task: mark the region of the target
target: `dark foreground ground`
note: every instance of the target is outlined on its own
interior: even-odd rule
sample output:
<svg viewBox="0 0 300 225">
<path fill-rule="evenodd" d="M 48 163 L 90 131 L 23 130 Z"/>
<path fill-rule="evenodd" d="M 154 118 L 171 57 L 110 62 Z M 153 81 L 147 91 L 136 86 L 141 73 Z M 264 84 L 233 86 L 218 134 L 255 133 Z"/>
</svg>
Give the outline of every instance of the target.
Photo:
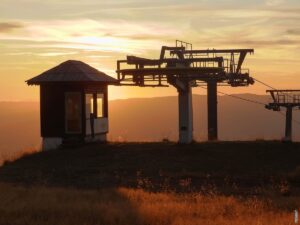
<svg viewBox="0 0 300 225">
<path fill-rule="evenodd" d="M 251 225 L 264 224 L 271 225 L 294 224 L 294 209 L 300 209 L 300 144 L 286 144 L 278 142 L 218 142 L 214 143 L 205 143 L 182 146 L 172 143 L 152 143 L 96 144 L 70 149 L 61 149 L 28 155 L 12 162 L 6 162 L 0 169 L 0 225 L 65 225 L 69 224 L 76 225 L 130 225 L 239 225 L 243 224 Z"/>
<path fill-rule="evenodd" d="M 25 156 L 13 162 L 6 162 L 0 170 L 0 181 L 30 185 L 41 185 L 63 187 L 73 187 L 87 189 L 95 189 L 111 187 L 137 187 L 157 191 L 169 189 L 181 192 L 186 192 L 213 189 L 224 193 L 257 194 L 261 188 L 268 188 L 275 189 L 287 195 L 294 189 L 300 188 L 300 143 L 289 144 L 278 142 L 217 142 L 215 143 L 201 143 L 184 146 L 173 143 L 156 143 L 92 144 L 81 147 L 66 149 L 60 149 L 47 152 L 42 152 Z"/>
</svg>

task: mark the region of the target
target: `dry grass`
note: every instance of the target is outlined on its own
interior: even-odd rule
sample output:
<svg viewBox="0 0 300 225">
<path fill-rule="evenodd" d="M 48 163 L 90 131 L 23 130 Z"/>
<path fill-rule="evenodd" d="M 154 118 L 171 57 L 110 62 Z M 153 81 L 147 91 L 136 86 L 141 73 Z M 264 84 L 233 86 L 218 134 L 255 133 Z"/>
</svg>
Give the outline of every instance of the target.
<svg viewBox="0 0 300 225">
<path fill-rule="evenodd" d="M 182 146 L 169 143 L 135 143 L 100 145 L 90 145 L 79 148 L 65 149 L 28 155 L 13 162 L 5 163 L 0 169 L 0 224 L 10 225 L 68 225 L 96 224 L 103 225 L 194 225 L 198 224 L 211 225 L 283 225 L 294 224 L 293 210 L 300 207 L 299 170 L 300 155 L 300 144 L 287 145 L 280 143 L 266 142 L 238 143 L 207 143 Z M 11 161 L 21 155 L 9 158 Z"/>
<path fill-rule="evenodd" d="M 136 207 L 141 220 L 141 224 L 171 224 L 175 225 L 214 224 L 221 224 L 225 225 L 242 224 L 292 224 L 293 220 L 293 216 L 290 212 L 282 211 L 275 209 L 270 201 L 261 201 L 255 198 L 244 199 L 240 199 L 231 196 L 213 195 L 206 195 L 194 193 L 187 194 L 165 193 L 147 193 L 141 190 L 137 191 L 138 190 L 121 189 L 120 192 Z"/>
<path fill-rule="evenodd" d="M 133 189 L 123 188 L 100 190 L 81 190 L 66 188 L 32 187 L 13 186 L 9 184 L 1 183 L 0 188 L 0 224 L 27 225 L 70 224 L 74 225 L 88 224 L 115 225 L 119 224 L 134 225 L 165 225 L 169 224 L 176 225 L 194 225 L 198 224 L 231 225 L 251 224 L 256 225 L 264 224 L 273 225 L 293 224 L 293 210 L 280 207 L 281 201 L 275 203 L 272 199 L 266 200 L 261 200 L 252 197 L 240 199 L 237 197 L 217 195 L 216 194 L 206 195 L 195 193 L 191 193 L 181 194 L 169 192 L 157 193 L 150 193 L 140 189 Z M 294 200 L 299 202 L 299 198 Z M 289 201 L 288 197 L 285 201 Z"/>
</svg>

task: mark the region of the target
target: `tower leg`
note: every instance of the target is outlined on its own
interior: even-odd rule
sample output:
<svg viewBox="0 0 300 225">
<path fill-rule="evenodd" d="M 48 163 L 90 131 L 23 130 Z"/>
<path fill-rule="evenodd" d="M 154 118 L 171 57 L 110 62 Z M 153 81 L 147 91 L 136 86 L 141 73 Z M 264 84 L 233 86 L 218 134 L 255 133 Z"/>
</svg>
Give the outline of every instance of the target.
<svg viewBox="0 0 300 225">
<path fill-rule="evenodd" d="M 211 81 L 207 82 L 207 98 L 208 118 L 208 139 L 209 141 L 213 141 L 218 139 L 218 135 L 217 116 L 217 82 L 215 81 Z"/>
<path fill-rule="evenodd" d="M 285 139 L 283 140 L 288 141 L 290 141 L 288 142 L 292 141 L 292 108 L 290 105 L 288 108 L 287 106 L 286 113 L 286 122 L 285 135 Z"/>
<path fill-rule="evenodd" d="M 192 142 L 193 140 L 193 118 L 192 97 L 192 92 L 191 87 L 188 87 L 187 89 L 183 91 L 183 90 L 178 91 L 178 97 L 179 117 L 179 143 L 184 144 L 188 144 Z"/>
</svg>

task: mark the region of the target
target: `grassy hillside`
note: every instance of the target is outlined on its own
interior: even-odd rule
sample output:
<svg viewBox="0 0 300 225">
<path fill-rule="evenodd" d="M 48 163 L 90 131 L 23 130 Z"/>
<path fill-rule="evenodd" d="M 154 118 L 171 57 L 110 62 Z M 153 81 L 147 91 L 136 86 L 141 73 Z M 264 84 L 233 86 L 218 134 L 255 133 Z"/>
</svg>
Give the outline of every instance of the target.
<svg viewBox="0 0 300 225">
<path fill-rule="evenodd" d="M 92 144 L 75 148 L 61 149 L 27 155 L 15 161 L 5 163 L 0 169 L 0 224 L 36 224 L 40 225 L 61 224 L 92 224 L 119 225 L 123 224 L 142 225 L 177 225 L 216 224 L 220 225 L 257 224 L 293 224 L 293 210 L 300 207 L 300 143 L 288 144 L 277 142 L 217 142 L 196 144 L 185 146 L 172 143 L 130 143 Z"/>
<path fill-rule="evenodd" d="M 37 224 L 41 225 L 60 224 L 96 224 L 115 225 L 119 224 L 145 225 L 218 224 L 222 225 L 255 224 L 293 224 L 293 210 L 300 207 L 300 143 L 289 144 L 278 142 L 218 142 L 195 144 L 185 146 L 172 143 L 128 143 L 92 144 L 75 148 L 61 149 L 27 155 L 15 161 L 5 163 L 0 169 L 0 224 Z"/>
<path fill-rule="evenodd" d="M 253 191 L 252 187 L 279 185 L 283 181 L 297 185 L 298 180 L 292 175 L 300 169 L 300 143 L 289 144 L 278 142 L 217 142 L 195 144 L 186 146 L 173 143 L 153 143 L 95 144 L 69 149 L 61 149 L 29 155 L 13 162 L 6 163 L 0 170 L 0 180 L 4 181 L 55 186 L 69 186 L 88 189 L 92 188 L 115 187 L 123 186 L 128 187 L 136 187 L 141 186 L 155 190 L 168 187 L 178 190 L 188 190 L 188 188 L 200 188 L 205 184 L 220 187 L 236 185 Z M 185 179 L 188 183 L 187 187 L 181 184 Z M 167 185 L 166 187 L 160 185 Z"/>
</svg>

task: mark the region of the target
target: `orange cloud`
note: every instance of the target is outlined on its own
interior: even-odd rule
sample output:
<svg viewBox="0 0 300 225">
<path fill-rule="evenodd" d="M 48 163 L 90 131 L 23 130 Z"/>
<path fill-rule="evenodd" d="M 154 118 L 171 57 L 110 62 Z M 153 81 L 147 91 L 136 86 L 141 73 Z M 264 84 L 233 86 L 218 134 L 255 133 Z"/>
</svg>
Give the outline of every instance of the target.
<svg viewBox="0 0 300 225">
<path fill-rule="evenodd" d="M 17 22 L 0 22 L 0 33 L 10 32 L 15 29 L 21 28 L 24 26 L 21 23 Z"/>
</svg>

